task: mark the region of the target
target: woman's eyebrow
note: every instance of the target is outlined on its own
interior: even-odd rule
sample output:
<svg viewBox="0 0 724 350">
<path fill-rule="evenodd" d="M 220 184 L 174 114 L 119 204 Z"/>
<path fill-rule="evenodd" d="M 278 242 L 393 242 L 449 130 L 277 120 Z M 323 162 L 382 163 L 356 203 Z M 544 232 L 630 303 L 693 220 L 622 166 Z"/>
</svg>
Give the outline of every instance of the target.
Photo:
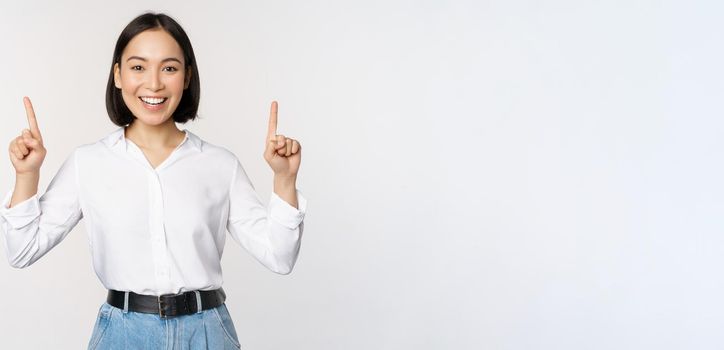
<svg viewBox="0 0 724 350">
<path fill-rule="evenodd" d="M 174 57 L 168 57 L 170 58 L 166 58 L 161 61 L 163 64 L 163 62 L 172 61 L 179 62 L 177 63 L 181 64 L 181 61 L 178 59 Z M 129 61 L 132 59 L 137 59 L 145 62 L 148 61 L 147 59 L 142 57 L 136 56 L 132 56 L 128 58 L 127 61 Z"/>
</svg>

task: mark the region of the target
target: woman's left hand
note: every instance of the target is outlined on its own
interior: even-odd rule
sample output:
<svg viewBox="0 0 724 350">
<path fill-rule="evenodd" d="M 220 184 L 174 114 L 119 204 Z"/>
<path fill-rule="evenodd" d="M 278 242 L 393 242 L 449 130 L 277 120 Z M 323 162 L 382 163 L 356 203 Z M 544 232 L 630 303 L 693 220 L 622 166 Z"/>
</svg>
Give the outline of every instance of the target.
<svg viewBox="0 0 724 350">
<path fill-rule="evenodd" d="M 301 158 L 301 146 L 297 140 L 276 134 L 277 126 L 277 116 L 278 106 L 276 101 L 272 101 L 268 127 L 268 134 L 266 140 L 266 146 L 264 154 L 265 159 L 272 169 L 275 175 L 278 176 L 294 178 L 297 174 L 299 169 Z"/>
</svg>

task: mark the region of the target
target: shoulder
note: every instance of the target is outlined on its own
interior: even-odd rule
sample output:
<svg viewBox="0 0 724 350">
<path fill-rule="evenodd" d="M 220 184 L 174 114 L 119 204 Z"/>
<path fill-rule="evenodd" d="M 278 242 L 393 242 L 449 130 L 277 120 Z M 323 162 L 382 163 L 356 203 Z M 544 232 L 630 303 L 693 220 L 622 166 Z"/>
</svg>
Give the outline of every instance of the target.
<svg viewBox="0 0 724 350">
<path fill-rule="evenodd" d="M 106 148 L 111 148 L 122 139 L 124 135 L 123 130 L 124 132 L 124 127 L 118 127 L 113 130 L 107 133 L 100 138 L 94 141 L 81 144 L 75 148 L 74 152 Z"/>
<path fill-rule="evenodd" d="M 223 146 L 209 142 L 203 139 L 189 130 L 185 130 L 189 133 L 189 141 L 200 150 L 199 154 L 203 160 L 203 164 L 207 165 L 208 169 L 218 176 L 227 177 L 225 176 L 230 176 L 232 180 L 237 178 L 239 171 L 244 171 L 240 161 L 236 155 L 229 149 Z"/>
<path fill-rule="evenodd" d="M 113 148 L 123 135 L 123 128 L 119 127 L 110 132 L 107 133 L 100 138 L 90 142 L 83 143 L 75 147 L 71 152 L 70 157 L 77 157 L 97 155 L 101 155 Z"/>
<path fill-rule="evenodd" d="M 209 142 L 190 130 L 186 129 L 186 131 L 188 134 L 188 142 L 189 142 L 206 157 L 212 157 L 224 161 L 233 163 L 238 161 L 238 159 L 234 153 L 230 150 L 223 146 Z"/>
</svg>

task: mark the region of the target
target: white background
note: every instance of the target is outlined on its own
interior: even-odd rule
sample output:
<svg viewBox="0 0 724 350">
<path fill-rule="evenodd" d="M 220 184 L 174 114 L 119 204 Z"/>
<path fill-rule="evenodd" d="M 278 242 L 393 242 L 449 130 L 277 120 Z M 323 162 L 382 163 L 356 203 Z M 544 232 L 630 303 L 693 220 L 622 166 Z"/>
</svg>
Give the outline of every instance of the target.
<svg viewBox="0 0 724 350">
<path fill-rule="evenodd" d="M 176 18 L 189 34 L 198 58 L 202 89 L 200 119 L 185 126 L 207 141 L 232 149 L 239 157 L 263 199 L 270 198 L 272 173 L 262 157 L 270 101 L 279 100 L 279 133 L 300 140 L 303 148 L 298 187 L 309 199 L 302 250 L 294 271 L 286 277 L 267 270 L 230 239 L 223 260 L 227 302 L 244 349 L 720 349 L 724 347 L 724 220 L 724 187 L 722 102 L 724 98 L 724 5 L 716 1 L 359 1 L 355 2 L 313 1 L 169 2 L 132 0 L 117 2 L 16 1 L 0 4 L 0 139 L 5 147 L 27 124 L 21 97 L 32 97 L 48 153 L 41 174 L 41 193 L 73 147 L 98 140 L 115 128 L 105 112 L 104 95 L 115 41 L 127 22 L 146 10 L 162 11 Z M 22 271 L 0 263 L 0 347 L 7 349 L 80 349 L 86 346 L 105 291 L 93 272 L 83 225 L 78 225 L 65 241 L 32 266 Z M 7 154 L 0 158 L 0 191 L 11 191 L 15 174 Z"/>
</svg>

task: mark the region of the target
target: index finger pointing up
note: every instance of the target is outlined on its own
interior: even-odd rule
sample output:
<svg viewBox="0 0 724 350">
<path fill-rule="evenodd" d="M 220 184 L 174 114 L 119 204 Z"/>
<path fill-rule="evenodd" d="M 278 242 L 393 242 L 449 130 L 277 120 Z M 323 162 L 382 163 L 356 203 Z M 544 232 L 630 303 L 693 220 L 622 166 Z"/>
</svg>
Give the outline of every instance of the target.
<svg viewBox="0 0 724 350">
<path fill-rule="evenodd" d="M 36 139 L 42 142 L 42 137 L 38 126 L 37 121 L 32 104 L 28 96 L 24 97 L 24 103 L 27 116 L 28 122 L 32 136 Z"/>
<path fill-rule="evenodd" d="M 276 101 L 272 101 L 270 114 L 268 128 L 268 133 L 267 140 L 271 140 L 275 138 L 277 127 L 277 117 L 278 105 Z"/>
</svg>

